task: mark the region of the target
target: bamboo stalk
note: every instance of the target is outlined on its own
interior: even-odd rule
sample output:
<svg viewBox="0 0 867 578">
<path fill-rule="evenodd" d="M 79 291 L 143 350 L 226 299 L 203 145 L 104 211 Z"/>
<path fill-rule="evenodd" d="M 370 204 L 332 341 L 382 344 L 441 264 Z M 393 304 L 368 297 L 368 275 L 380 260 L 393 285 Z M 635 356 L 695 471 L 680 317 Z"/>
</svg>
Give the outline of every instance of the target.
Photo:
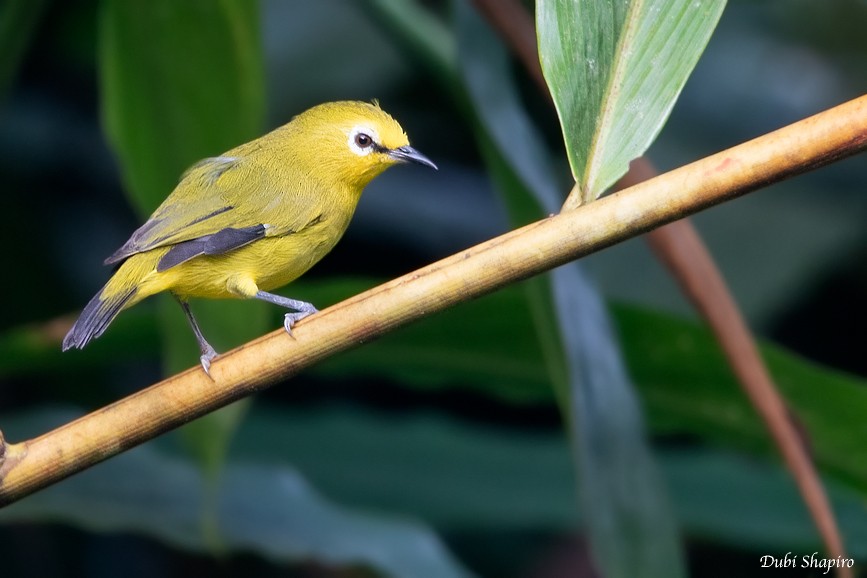
<svg viewBox="0 0 867 578">
<path fill-rule="evenodd" d="M 359 345 L 420 318 L 477 297 L 764 186 L 854 154 L 867 148 L 867 100 L 865 96 L 647 181 L 570 212 L 547 218 L 493 239 L 349 299 L 304 320 L 294 328 L 295 340 L 279 329 L 217 358 L 211 367 L 212 381 L 197 366 L 32 440 L 0 446 L 0 506 L 8 504 L 185 423 L 293 375 L 324 358 Z"/>
</svg>

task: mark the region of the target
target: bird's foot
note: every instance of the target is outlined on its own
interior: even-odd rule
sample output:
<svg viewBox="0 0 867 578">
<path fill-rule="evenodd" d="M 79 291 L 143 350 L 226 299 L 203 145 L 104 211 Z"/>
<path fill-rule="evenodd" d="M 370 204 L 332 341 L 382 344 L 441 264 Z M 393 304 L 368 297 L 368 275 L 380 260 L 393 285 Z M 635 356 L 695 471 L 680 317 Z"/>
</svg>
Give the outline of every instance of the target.
<svg viewBox="0 0 867 578">
<path fill-rule="evenodd" d="M 300 320 L 318 312 L 318 311 L 315 307 L 308 303 L 304 303 L 304 305 L 308 306 L 299 311 L 286 314 L 284 318 L 284 328 L 290 336 L 294 338 L 292 330 L 293 326 Z"/>
<path fill-rule="evenodd" d="M 203 368 L 207 376 L 213 381 L 213 378 L 210 373 L 210 368 L 212 360 L 218 356 L 218 353 L 210 345 L 205 342 L 206 347 L 202 346 L 202 354 L 200 357 L 200 361 Z"/>
<path fill-rule="evenodd" d="M 318 309 L 310 303 L 262 291 L 258 291 L 254 296 L 255 298 L 290 309 L 295 311 L 285 314 L 284 327 L 288 334 L 293 337 L 292 329 L 295 323 L 306 317 L 318 312 Z"/>
</svg>

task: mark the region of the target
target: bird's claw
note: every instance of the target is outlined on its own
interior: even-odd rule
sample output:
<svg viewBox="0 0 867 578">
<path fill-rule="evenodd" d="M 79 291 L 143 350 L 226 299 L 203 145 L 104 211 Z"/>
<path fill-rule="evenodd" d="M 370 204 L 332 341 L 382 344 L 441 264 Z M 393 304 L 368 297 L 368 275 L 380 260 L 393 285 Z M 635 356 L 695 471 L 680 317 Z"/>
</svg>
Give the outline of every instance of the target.
<svg viewBox="0 0 867 578">
<path fill-rule="evenodd" d="M 210 368 L 212 360 L 218 356 L 218 354 L 209 344 L 207 349 L 203 349 L 200 359 L 201 364 L 207 376 L 213 381 L 214 379 L 210 373 Z"/>
<path fill-rule="evenodd" d="M 296 312 L 286 313 L 284 319 L 284 327 L 289 336 L 294 338 L 292 330 L 293 326 L 300 320 L 318 312 L 316 308 L 310 305 L 310 309 Z"/>
</svg>

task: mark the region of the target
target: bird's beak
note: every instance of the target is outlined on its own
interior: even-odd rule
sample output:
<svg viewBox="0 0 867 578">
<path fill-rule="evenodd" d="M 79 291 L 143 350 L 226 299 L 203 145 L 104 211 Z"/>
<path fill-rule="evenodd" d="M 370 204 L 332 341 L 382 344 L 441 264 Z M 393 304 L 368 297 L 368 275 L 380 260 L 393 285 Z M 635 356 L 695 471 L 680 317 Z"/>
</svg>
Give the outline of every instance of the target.
<svg viewBox="0 0 867 578">
<path fill-rule="evenodd" d="M 430 159 L 409 145 L 389 150 L 388 155 L 393 159 L 400 162 L 409 162 L 424 165 L 438 171 L 438 168 Z"/>
</svg>

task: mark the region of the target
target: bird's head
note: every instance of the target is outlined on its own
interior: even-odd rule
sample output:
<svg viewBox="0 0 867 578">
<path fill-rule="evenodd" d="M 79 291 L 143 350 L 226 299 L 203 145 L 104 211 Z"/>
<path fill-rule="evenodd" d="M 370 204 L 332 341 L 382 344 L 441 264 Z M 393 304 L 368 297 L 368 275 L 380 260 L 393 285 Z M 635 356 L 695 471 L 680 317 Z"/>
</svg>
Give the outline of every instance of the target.
<svg viewBox="0 0 867 578">
<path fill-rule="evenodd" d="M 296 126 L 298 133 L 307 142 L 304 156 L 328 178 L 335 178 L 352 187 L 363 188 L 375 177 L 394 164 L 410 162 L 437 168 L 431 160 L 410 146 L 408 138 L 400 125 L 375 102 L 342 101 L 322 104 L 314 107 L 297 116 L 291 124 Z"/>
</svg>

